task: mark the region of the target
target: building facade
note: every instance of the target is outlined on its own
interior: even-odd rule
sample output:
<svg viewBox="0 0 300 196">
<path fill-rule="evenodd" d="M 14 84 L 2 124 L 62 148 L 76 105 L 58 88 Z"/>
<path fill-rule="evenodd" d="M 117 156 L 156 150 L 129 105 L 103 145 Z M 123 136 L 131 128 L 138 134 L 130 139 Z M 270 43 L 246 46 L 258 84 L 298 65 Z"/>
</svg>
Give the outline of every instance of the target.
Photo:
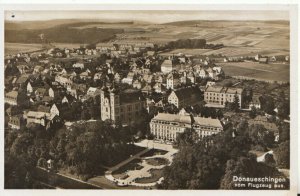
<svg viewBox="0 0 300 196">
<path fill-rule="evenodd" d="M 100 92 L 101 100 L 101 118 L 103 121 L 106 120 L 112 120 L 113 123 L 120 122 L 123 124 L 129 124 L 137 120 L 140 116 L 143 109 L 146 108 L 146 101 L 140 91 L 134 90 L 131 89 L 123 92 L 124 93 L 119 93 L 116 89 L 112 88 L 113 89 L 109 89 L 106 87 L 101 89 L 101 94 Z"/>
<path fill-rule="evenodd" d="M 150 125 L 150 130 L 156 140 L 162 140 L 166 142 L 175 142 L 179 134 L 185 131 L 193 128 L 196 132 L 201 138 L 215 134 L 220 133 L 223 129 L 221 122 L 217 119 L 206 118 L 198 117 L 194 117 L 189 115 L 175 114 L 160 113 L 151 120 Z"/>
<path fill-rule="evenodd" d="M 11 91 L 5 94 L 5 103 L 9 104 L 10 105 L 18 105 L 20 101 L 19 94 L 19 92 L 17 91 Z"/>
<path fill-rule="evenodd" d="M 175 89 L 180 83 L 180 78 L 178 74 L 176 73 L 171 73 L 169 74 L 168 74 L 166 82 L 167 86 L 166 84 L 167 89 Z"/>
<path fill-rule="evenodd" d="M 239 106 L 241 109 L 242 103 L 242 99 L 244 91 L 242 88 L 225 87 L 217 86 L 209 86 L 205 89 L 204 96 L 204 100 L 209 106 L 216 107 L 225 107 L 226 102 L 232 103 L 234 102 L 236 95 L 239 101 Z"/>
<path fill-rule="evenodd" d="M 175 90 L 174 89 L 168 97 L 168 103 L 175 105 L 177 108 L 181 108 L 187 106 L 192 106 L 198 104 L 201 100 L 201 92 L 199 88 L 195 87 L 189 87 L 185 88 L 182 88 Z"/>
</svg>

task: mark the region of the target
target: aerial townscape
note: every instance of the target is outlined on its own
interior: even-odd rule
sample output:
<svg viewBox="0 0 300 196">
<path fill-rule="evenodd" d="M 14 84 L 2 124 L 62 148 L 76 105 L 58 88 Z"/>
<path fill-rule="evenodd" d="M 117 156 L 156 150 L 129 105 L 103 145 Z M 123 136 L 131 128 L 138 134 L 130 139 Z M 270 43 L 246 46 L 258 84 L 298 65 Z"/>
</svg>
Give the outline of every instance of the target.
<svg viewBox="0 0 300 196">
<path fill-rule="evenodd" d="M 5 188 L 10 189 L 152 189 L 289 189 L 290 143 L 289 21 L 178 21 L 166 23 L 135 21 L 127 22 L 87 20 L 64 20 L 14 22 L 9 20 L 5 21 L 5 60 L 4 64 L 5 78 Z M 235 177 L 270 178 L 267 184 L 234 182 Z M 274 183 L 273 178 L 283 179 L 280 183 Z"/>
</svg>

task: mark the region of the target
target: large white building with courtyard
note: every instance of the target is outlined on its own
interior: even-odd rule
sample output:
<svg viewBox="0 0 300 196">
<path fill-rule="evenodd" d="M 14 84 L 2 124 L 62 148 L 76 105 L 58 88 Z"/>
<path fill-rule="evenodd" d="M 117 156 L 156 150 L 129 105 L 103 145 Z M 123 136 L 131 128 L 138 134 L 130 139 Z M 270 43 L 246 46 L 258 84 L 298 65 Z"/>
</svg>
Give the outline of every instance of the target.
<svg viewBox="0 0 300 196">
<path fill-rule="evenodd" d="M 191 129 L 195 130 L 201 138 L 204 137 L 219 133 L 224 129 L 221 123 L 218 119 L 207 118 L 201 117 L 194 117 L 190 115 L 182 114 L 176 114 L 160 113 L 151 120 L 150 125 L 150 132 L 154 135 L 154 139 L 161 140 L 168 142 L 172 142 L 176 141 L 178 134 L 182 133 L 186 130 Z"/>
</svg>

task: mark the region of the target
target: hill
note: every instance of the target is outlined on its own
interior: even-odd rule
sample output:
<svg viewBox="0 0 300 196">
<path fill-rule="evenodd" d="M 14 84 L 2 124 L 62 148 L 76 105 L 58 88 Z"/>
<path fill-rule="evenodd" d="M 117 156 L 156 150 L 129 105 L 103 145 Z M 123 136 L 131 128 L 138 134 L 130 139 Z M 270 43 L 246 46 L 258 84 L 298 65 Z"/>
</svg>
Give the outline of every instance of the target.
<svg viewBox="0 0 300 196">
<path fill-rule="evenodd" d="M 48 23 L 46 22 L 49 26 L 54 25 L 54 26 L 46 28 L 42 28 L 44 26 L 39 22 L 30 22 L 22 24 L 14 23 L 5 23 L 5 42 L 18 43 L 41 43 L 42 41 L 40 37 L 41 34 L 44 34 L 44 39 L 50 42 L 69 43 L 73 43 L 88 44 L 93 43 L 104 42 L 114 38 L 117 33 L 122 33 L 124 29 L 120 29 L 114 28 L 113 29 L 107 28 L 103 29 L 99 28 L 86 28 L 80 29 L 72 28 L 78 26 L 90 24 L 97 24 L 100 22 L 81 22 L 74 20 L 68 20 L 68 23 L 58 24 L 64 21 L 52 21 Z M 24 24 L 25 26 L 27 25 L 32 27 L 31 24 L 34 24 L 36 28 L 38 25 L 40 28 L 34 29 L 24 28 Z"/>
<path fill-rule="evenodd" d="M 209 25 L 214 24 L 212 25 L 221 24 L 239 24 L 241 25 L 246 22 L 249 23 L 259 23 L 272 24 L 285 25 L 289 25 L 289 21 L 281 20 L 265 20 L 267 21 L 259 20 L 253 20 L 249 21 L 237 20 L 200 20 L 191 20 L 187 21 L 180 21 L 165 23 L 162 24 L 164 25 L 183 26 L 204 25 Z"/>
</svg>

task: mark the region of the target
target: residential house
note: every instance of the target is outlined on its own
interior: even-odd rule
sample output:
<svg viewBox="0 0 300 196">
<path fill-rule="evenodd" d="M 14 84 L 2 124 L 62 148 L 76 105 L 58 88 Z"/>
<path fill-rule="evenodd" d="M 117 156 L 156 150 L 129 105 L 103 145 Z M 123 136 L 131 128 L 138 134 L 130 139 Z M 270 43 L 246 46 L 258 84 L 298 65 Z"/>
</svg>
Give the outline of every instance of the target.
<svg viewBox="0 0 300 196">
<path fill-rule="evenodd" d="M 180 83 L 180 81 L 179 74 L 175 73 L 170 73 L 167 77 L 167 89 L 175 89 Z"/>
<path fill-rule="evenodd" d="M 260 58 L 259 59 L 259 63 L 267 64 L 268 62 L 268 58 L 266 57 L 262 57 Z"/>
<path fill-rule="evenodd" d="M 199 77 L 201 78 L 205 78 L 209 77 L 209 75 L 207 71 L 205 69 L 201 68 L 199 72 Z"/>
<path fill-rule="evenodd" d="M 22 115 L 21 114 L 19 115 L 14 115 L 9 118 L 8 127 L 10 127 L 12 129 L 20 130 L 21 128 L 25 126 L 25 122 Z"/>
<path fill-rule="evenodd" d="M 40 87 L 36 89 L 35 92 L 34 91 L 36 97 L 42 98 L 46 95 L 47 91 L 47 89 L 43 87 Z"/>
<path fill-rule="evenodd" d="M 40 73 L 45 69 L 41 66 L 37 65 L 38 66 L 35 66 L 33 70 L 33 74 Z"/>
<path fill-rule="evenodd" d="M 88 71 L 86 71 L 79 74 L 80 79 L 84 80 L 91 79 L 91 77 Z"/>
<path fill-rule="evenodd" d="M 73 64 L 74 65 L 71 67 L 76 68 L 84 69 L 84 64 L 82 63 L 78 63 L 80 62 Z"/>
<path fill-rule="evenodd" d="M 257 109 L 260 109 L 261 107 L 261 100 L 260 102 L 261 95 L 257 94 L 253 94 L 252 99 L 249 105 L 250 110 L 252 107 L 253 107 Z"/>
<path fill-rule="evenodd" d="M 166 91 L 166 87 L 160 83 L 155 83 L 155 85 L 153 87 L 154 91 L 158 93 L 162 93 Z"/>
<path fill-rule="evenodd" d="M 146 84 L 147 85 L 143 87 L 141 91 L 143 92 L 141 93 L 150 94 L 153 90 L 154 89 L 150 86 L 152 85 Z"/>
<path fill-rule="evenodd" d="M 135 80 L 132 85 L 133 85 L 133 88 L 140 89 L 142 88 L 142 84 L 139 80 Z"/>
<path fill-rule="evenodd" d="M 180 108 L 188 106 L 192 106 L 197 104 L 200 103 L 201 99 L 201 92 L 199 88 L 197 87 L 188 87 L 186 88 L 181 88 L 176 90 L 172 90 L 172 91 L 168 97 L 168 101 L 169 103 L 174 105 L 178 108 Z"/>
<path fill-rule="evenodd" d="M 33 92 L 33 88 L 31 82 L 28 82 L 27 85 L 26 89 L 27 87 L 27 94 L 31 94 Z"/>
<path fill-rule="evenodd" d="M 167 74 L 173 71 L 176 71 L 178 68 L 178 66 L 174 64 L 172 60 L 170 59 L 166 59 L 166 61 L 165 59 L 161 65 L 161 72 L 165 74 Z"/>
<path fill-rule="evenodd" d="M 71 87 L 73 83 L 73 81 L 68 78 L 58 75 L 55 77 L 55 81 L 57 82 L 66 88 L 71 88 Z"/>
<path fill-rule="evenodd" d="M 5 103 L 9 104 L 10 105 L 19 105 L 21 101 L 22 101 L 24 100 L 20 100 L 20 93 L 17 91 L 11 91 L 7 93 L 5 93 Z"/>
</svg>

